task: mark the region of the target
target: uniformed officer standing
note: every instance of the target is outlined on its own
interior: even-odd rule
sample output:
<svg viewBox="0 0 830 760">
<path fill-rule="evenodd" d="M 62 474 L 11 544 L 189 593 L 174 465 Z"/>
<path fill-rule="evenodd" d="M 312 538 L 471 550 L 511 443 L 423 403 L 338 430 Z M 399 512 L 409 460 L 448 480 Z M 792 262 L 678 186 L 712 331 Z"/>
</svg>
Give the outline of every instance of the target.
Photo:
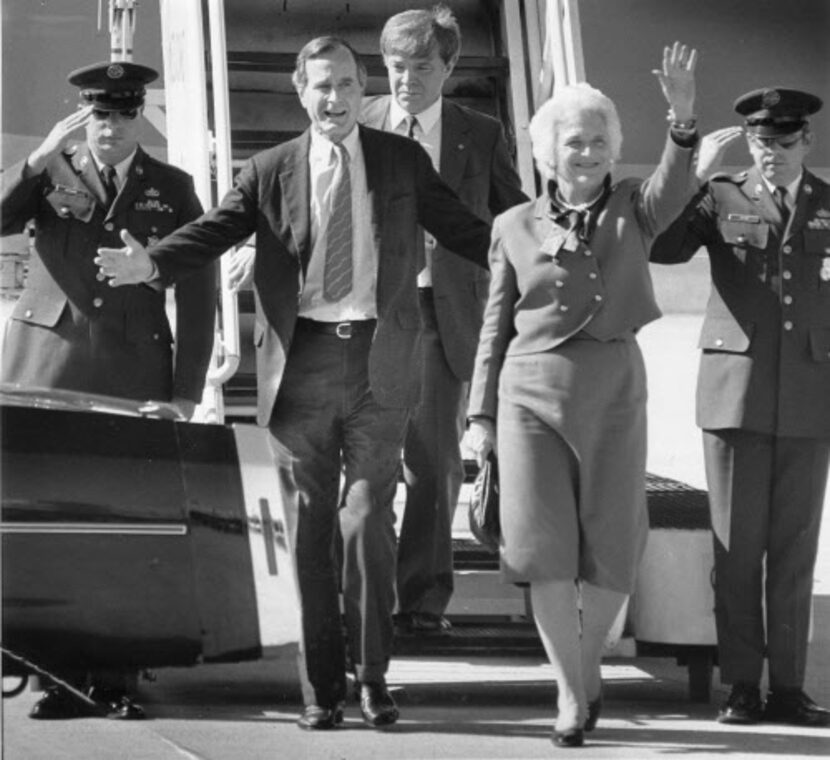
<svg viewBox="0 0 830 760">
<path fill-rule="evenodd" d="M 99 246 L 121 245 L 120 230 L 125 229 L 148 246 L 202 213 L 190 176 L 147 155 L 136 141 L 146 84 L 158 77 L 154 69 L 124 61 L 87 66 L 70 74 L 69 81 L 81 88 L 81 109 L 56 124 L 41 145 L 24 162 L 5 171 L 0 213 L 3 235 L 20 232 L 33 219 L 36 243 L 26 286 L 8 322 L 3 350 L 2 381 L 30 387 L 58 388 L 137 399 L 171 401 L 189 418 L 201 397 L 212 348 L 215 302 L 215 268 L 201 270 L 176 287 L 176 350 L 165 309 L 165 291 L 142 285 L 113 289 L 99 275 L 93 259 Z M 90 680 L 84 672 L 60 675 L 91 694 L 110 718 L 143 718 L 142 710 L 124 695 L 132 677 L 119 673 L 94 673 Z M 34 718 L 65 718 L 89 713 L 87 707 L 58 687 L 50 687 L 31 712 Z M 67 148 L 69 136 L 82 127 L 86 128 L 86 144 Z"/>
<path fill-rule="evenodd" d="M 705 462 L 715 538 L 716 614 L 721 678 L 733 688 L 717 719 L 725 723 L 753 723 L 760 720 L 805 725 L 828 725 L 830 712 L 816 704 L 803 692 L 814 569 L 830 450 L 830 186 L 802 166 L 814 138 L 807 119 L 822 107 L 820 98 L 792 89 L 764 88 L 739 97 L 734 109 L 746 118 L 744 129 L 754 167 L 737 175 L 714 175 L 674 225 L 654 243 L 651 259 L 662 264 L 688 261 L 702 245 L 709 251 L 712 286 L 699 345 L 702 350 L 697 392 L 697 422 L 703 430 Z M 760 690 L 765 653 L 768 659 L 769 692 L 765 704 Z"/>
<path fill-rule="evenodd" d="M 94 64 L 70 73 L 69 81 L 80 88 L 82 108 L 56 124 L 41 145 L 25 161 L 5 171 L 0 211 L 3 235 L 21 232 L 28 220 L 34 220 L 36 253 L 31 259 L 27 285 L 10 318 L 4 342 L 2 381 L 27 386 L 67 389 L 137 399 L 173 400 L 188 418 L 201 397 L 212 347 L 215 303 L 215 274 L 211 267 L 176 287 L 176 349 L 165 310 L 165 291 L 141 285 L 116 291 L 98 278 L 93 259 L 98 246 L 121 245 L 120 230 L 126 229 L 148 246 L 202 213 L 190 175 L 147 155 L 136 141 L 147 83 L 159 76 L 152 68 L 128 62 Z M 79 146 L 66 147 L 71 135 L 85 126 L 86 142 Z"/>
</svg>

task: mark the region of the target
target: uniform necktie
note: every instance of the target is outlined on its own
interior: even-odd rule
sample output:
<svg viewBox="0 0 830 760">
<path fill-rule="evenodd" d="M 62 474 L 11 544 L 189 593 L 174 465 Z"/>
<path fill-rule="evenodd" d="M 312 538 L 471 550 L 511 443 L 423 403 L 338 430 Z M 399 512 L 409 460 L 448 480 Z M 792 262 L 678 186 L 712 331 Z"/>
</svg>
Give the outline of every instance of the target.
<svg viewBox="0 0 830 760">
<path fill-rule="evenodd" d="M 419 124 L 416 116 L 411 115 L 407 117 L 407 136 L 411 139 L 418 139 L 417 135 L 417 131 L 419 127 Z"/>
<path fill-rule="evenodd" d="M 782 226 L 786 227 L 790 215 L 790 211 L 786 201 L 787 193 L 787 188 L 782 186 L 777 186 L 774 193 L 776 205 L 778 208 L 782 221 Z"/>
<path fill-rule="evenodd" d="M 118 192 L 115 180 L 116 176 L 116 171 L 113 166 L 106 164 L 102 168 L 101 172 L 103 185 L 105 192 L 105 202 L 107 210 L 111 207 L 117 196 Z"/>
<path fill-rule="evenodd" d="M 338 160 L 335 170 L 330 197 L 330 215 L 327 229 L 323 295 L 326 301 L 333 302 L 339 301 L 352 290 L 353 265 L 352 260 L 352 214 L 351 189 L 348 152 L 343 145 L 334 145 Z"/>
</svg>

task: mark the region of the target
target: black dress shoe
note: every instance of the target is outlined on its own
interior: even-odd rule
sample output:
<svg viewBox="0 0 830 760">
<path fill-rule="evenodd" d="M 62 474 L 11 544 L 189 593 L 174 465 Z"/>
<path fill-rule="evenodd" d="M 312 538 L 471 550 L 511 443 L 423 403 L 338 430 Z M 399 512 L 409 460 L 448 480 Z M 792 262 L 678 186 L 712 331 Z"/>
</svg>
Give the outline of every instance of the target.
<svg viewBox="0 0 830 760">
<path fill-rule="evenodd" d="M 327 730 L 332 729 L 343 722 L 344 706 L 342 701 L 331 708 L 323 707 L 316 705 L 309 705 L 305 706 L 302 714 L 296 723 L 301 729 L 308 730 Z"/>
<path fill-rule="evenodd" d="M 584 732 L 582 728 L 573 728 L 563 731 L 554 730 L 551 739 L 555 746 L 564 748 L 571 747 L 581 747 L 584 743 Z"/>
<path fill-rule="evenodd" d="M 114 720 L 141 720 L 146 719 L 146 714 L 141 706 L 135 702 L 121 690 L 92 687 L 89 692 L 89 697 L 99 705 L 99 714 Z"/>
<path fill-rule="evenodd" d="M 728 724 L 753 724 L 759 722 L 762 718 L 764 707 L 758 686 L 744 684 L 735 684 L 732 688 L 728 698 L 720 710 L 717 718 L 718 722 Z"/>
<path fill-rule="evenodd" d="M 592 732 L 596 727 L 603 704 L 602 693 L 596 699 L 589 702 L 587 715 L 584 726 L 584 732 Z"/>
<path fill-rule="evenodd" d="M 58 686 L 51 686 L 46 688 L 43 696 L 35 703 L 29 714 L 30 718 L 41 720 L 52 720 L 69 719 L 94 715 L 93 709 L 68 691 Z"/>
<path fill-rule="evenodd" d="M 399 717 L 399 712 L 395 702 L 385 685 L 381 683 L 367 683 L 360 683 L 359 698 L 361 713 L 366 724 L 373 727 L 387 726 L 395 723 Z"/>
<path fill-rule="evenodd" d="M 764 721 L 802 726 L 830 726 L 830 710 L 818 705 L 800 689 L 773 691 L 769 692 L 763 717 Z"/>
</svg>

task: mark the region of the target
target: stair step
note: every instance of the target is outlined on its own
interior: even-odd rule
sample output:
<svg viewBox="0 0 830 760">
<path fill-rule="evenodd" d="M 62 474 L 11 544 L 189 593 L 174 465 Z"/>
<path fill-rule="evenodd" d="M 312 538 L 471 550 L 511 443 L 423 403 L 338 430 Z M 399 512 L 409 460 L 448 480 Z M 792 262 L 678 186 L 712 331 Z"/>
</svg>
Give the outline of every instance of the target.
<svg viewBox="0 0 830 760">
<path fill-rule="evenodd" d="M 413 636 L 399 635 L 394 638 L 393 654 L 399 656 L 411 655 L 428 656 L 450 655 L 462 652 L 469 654 L 487 654 L 496 651 L 500 654 L 544 655 L 544 650 L 533 623 L 526 620 L 515 621 L 469 622 L 449 617 L 453 625 L 449 632 L 441 635 Z"/>
</svg>

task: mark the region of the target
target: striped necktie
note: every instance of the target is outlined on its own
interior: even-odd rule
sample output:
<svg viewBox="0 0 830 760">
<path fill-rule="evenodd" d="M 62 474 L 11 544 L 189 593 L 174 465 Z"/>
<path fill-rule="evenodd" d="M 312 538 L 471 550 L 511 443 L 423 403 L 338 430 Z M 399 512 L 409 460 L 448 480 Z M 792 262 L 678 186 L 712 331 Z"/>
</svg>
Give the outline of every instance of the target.
<svg viewBox="0 0 830 760">
<path fill-rule="evenodd" d="M 352 256 L 352 213 L 351 190 L 348 150 L 341 144 L 333 146 L 338 158 L 332 183 L 330 202 L 330 213 L 326 236 L 326 247 L 323 290 L 324 299 L 329 302 L 339 301 L 352 290 L 353 267 Z"/>
</svg>

